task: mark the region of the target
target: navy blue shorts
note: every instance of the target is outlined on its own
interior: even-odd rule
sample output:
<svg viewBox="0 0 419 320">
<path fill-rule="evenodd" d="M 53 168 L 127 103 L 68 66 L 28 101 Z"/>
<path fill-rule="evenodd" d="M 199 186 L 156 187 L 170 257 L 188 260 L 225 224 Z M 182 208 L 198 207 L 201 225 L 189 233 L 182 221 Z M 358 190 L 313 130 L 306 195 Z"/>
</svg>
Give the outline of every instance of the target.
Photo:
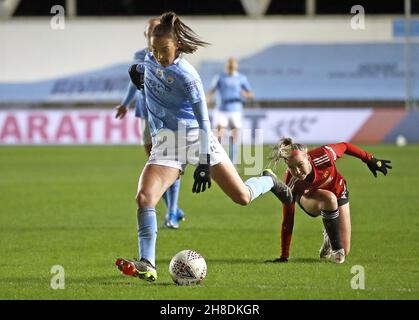
<svg viewBox="0 0 419 320">
<path fill-rule="evenodd" d="M 344 181 L 344 190 L 342 193 L 341 197 L 337 199 L 338 205 L 339 207 L 349 203 L 349 190 L 348 190 L 346 181 Z M 301 204 L 300 201 L 302 195 L 299 195 L 296 200 L 296 201 L 301 209 L 306 213 L 312 217 L 317 217 L 311 214 L 312 213 L 307 212 Z"/>
</svg>

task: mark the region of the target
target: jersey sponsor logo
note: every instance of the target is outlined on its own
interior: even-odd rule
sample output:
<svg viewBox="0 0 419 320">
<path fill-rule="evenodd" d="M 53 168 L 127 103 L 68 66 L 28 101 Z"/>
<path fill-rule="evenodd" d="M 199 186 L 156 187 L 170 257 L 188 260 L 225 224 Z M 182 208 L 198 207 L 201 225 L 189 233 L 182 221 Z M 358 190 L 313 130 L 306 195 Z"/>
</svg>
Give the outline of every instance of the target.
<svg viewBox="0 0 419 320">
<path fill-rule="evenodd" d="M 197 86 L 197 80 L 193 80 L 185 84 L 185 88 L 187 91 L 188 92 L 192 92 Z"/>
<path fill-rule="evenodd" d="M 162 95 L 163 94 L 171 91 L 171 89 L 163 84 L 152 79 L 148 78 L 146 78 L 146 81 L 147 85 L 153 92 L 154 93 L 158 95 Z"/>
<path fill-rule="evenodd" d="M 329 176 L 329 178 L 323 183 L 317 188 L 320 188 L 325 187 L 330 184 L 333 180 L 333 176 Z"/>
</svg>

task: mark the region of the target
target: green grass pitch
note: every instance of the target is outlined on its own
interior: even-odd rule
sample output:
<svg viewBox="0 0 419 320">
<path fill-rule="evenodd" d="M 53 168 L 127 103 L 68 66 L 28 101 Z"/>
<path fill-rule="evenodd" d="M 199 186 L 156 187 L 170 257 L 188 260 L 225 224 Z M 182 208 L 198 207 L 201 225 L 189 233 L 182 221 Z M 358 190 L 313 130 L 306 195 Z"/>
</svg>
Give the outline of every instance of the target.
<svg viewBox="0 0 419 320">
<path fill-rule="evenodd" d="M 159 230 L 157 252 L 158 279 L 154 284 L 121 275 L 114 265 L 115 259 L 121 256 L 131 258 L 137 255 L 135 194 L 138 176 L 145 162 L 143 147 L 0 147 L 0 240 L 1 244 L 0 275 L 0 299 L 353 299 L 419 299 L 419 147 L 414 145 L 402 148 L 391 146 L 365 146 L 367 150 L 385 159 L 391 159 L 394 167 L 389 176 L 375 179 L 362 162 L 349 156 L 339 160 L 338 167 L 348 181 L 350 190 L 352 226 L 352 251 L 343 266 L 318 261 L 318 250 L 322 241 L 322 223 L 320 218 L 314 219 L 297 209 L 290 261 L 286 264 L 268 264 L 263 262 L 280 254 L 280 225 L 282 218 L 281 205 L 270 192 L 247 207 L 240 207 L 229 200 L 214 183 L 210 191 L 197 195 L 192 193 L 192 166 L 181 180 L 180 206 L 186 213 L 187 221 L 182 222 L 179 230 Z M 207 278 L 201 286 L 180 287 L 173 284 L 168 273 L 168 264 L 173 255 L 182 249 L 194 249 L 205 257 L 208 267 Z M 51 289 L 51 267 L 59 264 L 65 269 L 65 290 Z M 351 289 L 351 267 L 359 264 L 365 269 L 365 290 Z M 158 206 L 158 224 L 162 224 L 165 213 L 161 202 Z"/>
</svg>

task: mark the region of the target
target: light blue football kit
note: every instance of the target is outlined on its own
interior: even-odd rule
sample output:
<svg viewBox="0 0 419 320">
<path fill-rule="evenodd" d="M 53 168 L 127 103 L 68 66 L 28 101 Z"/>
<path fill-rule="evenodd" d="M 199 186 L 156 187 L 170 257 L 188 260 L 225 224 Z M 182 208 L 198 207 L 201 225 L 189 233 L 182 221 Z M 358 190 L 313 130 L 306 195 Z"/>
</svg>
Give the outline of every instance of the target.
<svg viewBox="0 0 419 320">
<path fill-rule="evenodd" d="M 174 182 L 174 184 L 163 194 L 163 198 L 167 209 L 166 220 L 172 217 L 172 225 L 176 225 L 178 220 L 183 218 L 184 214 L 182 210 L 178 207 L 178 200 L 180 185 L 180 181 L 179 179 Z M 136 99 L 135 112 L 135 116 L 139 118 L 147 119 L 147 111 L 144 91 L 138 90 L 136 86 L 130 81 L 127 88 L 125 95 L 121 103 L 121 105 L 128 107 L 134 98 Z M 145 48 L 136 52 L 135 52 L 132 64 L 144 63 L 145 58 L 149 51 Z M 143 130 L 143 135 L 148 134 L 149 130 Z M 146 122 L 145 125 L 149 125 Z"/>
<path fill-rule="evenodd" d="M 236 71 L 231 75 L 225 72 L 216 77 L 213 81 L 211 86 L 210 91 L 218 91 L 220 102 L 216 104 L 216 110 L 223 112 L 233 113 L 242 112 L 244 103 L 242 95 L 242 91 L 250 92 L 251 88 L 246 76 Z M 229 143 L 229 156 L 233 163 L 237 165 L 238 153 L 239 151 L 237 143 Z M 234 126 L 242 127 L 238 123 Z M 221 124 L 222 126 L 226 126 L 228 124 Z M 238 120 L 240 124 L 242 120 Z M 239 118 L 241 118 L 241 114 Z"/>
<path fill-rule="evenodd" d="M 227 73 L 223 73 L 218 76 L 214 79 L 210 89 L 210 91 L 218 91 L 221 101 L 217 106 L 217 110 L 224 111 L 234 112 L 243 110 L 243 98 L 241 95 L 241 91 L 246 91 L 250 92 L 251 88 L 246 76 L 238 72 L 234 72 L 231 76 Z"/>
<path fill-rule="evenodd" d="M 146 103 L 151 135 L 155 136 L 158 130 L 163 129 L 178 130 L 179 124 L 187 129 L 200 128 L 200 121 L 203 127 L 201 128 L 206 135 L 201 145 L 203 149 L 201 153 L 208 153 L 208 137 L 210 132 L 208 112 L 206 108 L 205 95 L 201 80 L 196 70 L 185 60 L 181 58 L 177 58 L 174 63 L 165 68 L 160 66 L 156 61 L 151 53 L 149 53 L 139 71 L 143 68 L 145 78 L 144 89 L 146 97 Z M 197 117 L 195 112 L 201 113 L 201 117 Z"/>
<path fill-rule="evenodd" d="M 212 153 L 214 149 L 210 148 L 210 140 L 211 134 L 210 125 L 203 86 L 199 75 L 192 65 L 182 58 L 178 58 L 169 67 L 162 67 L 155 60 L 152 53 L 148 53 L 143 64 L 137 65 L 137 72 L 144 73 L 144 89 L 146 100 L 146 105 L 151 134 L 154 138 L 162 130 L 180 130 L 179 125 L 187 129 L 200 129 L 199 149 L 200 156 Z M 157 221 L 155 208 L 150 207 L 138 208 L 138 230 L 139 252 L 140 257 L 146 259 L 155 265 L 155 249 L 157 234 Z M 252 178 L 246 181 L 252 200 L 261 194 L 270 191 L 273 186 L 272 177 L 264 176 Z"/>
</svg>

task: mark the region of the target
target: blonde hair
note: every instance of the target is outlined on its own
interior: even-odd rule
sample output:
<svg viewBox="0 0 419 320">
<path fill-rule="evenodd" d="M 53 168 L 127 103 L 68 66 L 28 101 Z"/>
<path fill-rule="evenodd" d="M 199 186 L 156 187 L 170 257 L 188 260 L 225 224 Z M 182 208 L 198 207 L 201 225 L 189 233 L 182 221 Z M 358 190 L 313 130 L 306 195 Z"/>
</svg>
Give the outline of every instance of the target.
<svg viewBox="0 0 419 320">
<path fill-rule="evenodd" d="M 270 160 L 270 164 L 274 163 L 273 164 L 274 167 L 283 160 L 286 162 L 290 159 L 291 155 L 292 152 L 298 150 L 306 153 L 308 149 L 307 150 L 307 146 L 298 143 L 294 143 L 292 139 L 290 138 L 282 138 L 277 145 L 276 145 L 272 148 L 271 153 L 268 159 Z"/>
</svg>

